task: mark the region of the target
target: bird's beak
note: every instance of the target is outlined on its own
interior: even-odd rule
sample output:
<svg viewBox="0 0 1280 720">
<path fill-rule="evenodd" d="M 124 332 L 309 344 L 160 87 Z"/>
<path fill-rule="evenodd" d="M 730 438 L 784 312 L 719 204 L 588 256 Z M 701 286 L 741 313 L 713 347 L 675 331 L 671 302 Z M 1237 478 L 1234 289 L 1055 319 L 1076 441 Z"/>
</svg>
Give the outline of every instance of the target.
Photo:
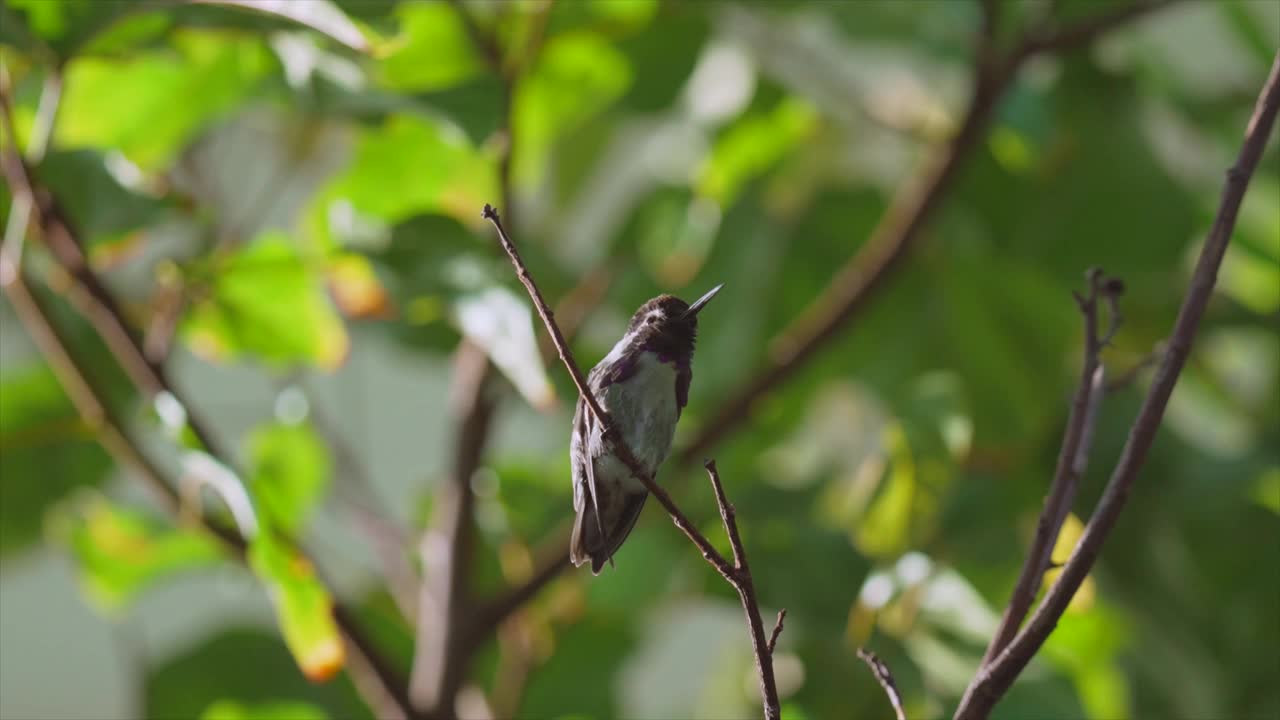
<svg viewBox="0 0 1280 720">
<path fill-rule="evenodd" d="M 695 317 L 711 300 L 723 287 L 723 284 L 717 286 L 705 294 L 691 305 L 684 314 L 683 318 Z"/>
</svg>

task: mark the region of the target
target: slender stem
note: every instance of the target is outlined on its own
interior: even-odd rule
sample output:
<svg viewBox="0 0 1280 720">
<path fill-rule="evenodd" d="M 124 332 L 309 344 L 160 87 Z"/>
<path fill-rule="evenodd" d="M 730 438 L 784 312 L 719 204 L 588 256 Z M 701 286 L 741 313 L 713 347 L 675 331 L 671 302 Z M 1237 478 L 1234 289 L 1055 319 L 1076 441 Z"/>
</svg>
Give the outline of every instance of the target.
<svg viewBox="0 0 1280 720">
<path fill-rule="evenodd" d="M 779 637 L 784 628 L 784 623 L 787 613 L 786 609 L 781 609 L 777 615 L 774 628 L 770 636 L 768 644 L 768 648 L 770 655 L 774 654 L 776 648 L 776 644 Z"/>
<path fill-rule="evenodd" d="M 550 334 L 559 356 L 569 373 L 579 393 L 602 426 L 604 437 L 617 456 L 670 514 L 674 522 L 694 543 L 710 563 L 731 583 L 735 581 L 735 570 L 693 525 L 669 496 L 644 469 L 619 433 L 611 417 L 604 411 L 591 391 L 562 334 L 554 319 L 553 314 L 503 226 L 497 210 L 490 205 L 486 205 L 483 214 L 495 227 L 503 247 L 515 268 L 517 276 L 528 292 L 540 317 Z"/>
<path fill-rule="evenodd" d="M 131 469 L 154 492 L 171 515 L 180 513 L 180 497 L 120 419 L 116 418 L 80 362 L 72 354 L 69 342 L 53 321 L 51 313 L 30 289 L 29 282 L 15 259 L 0 254 L 0 274 L 5 292 L 30 335 L 46 358 L 87 424 L 97 429 L 99 441 L 118 464 Z M 59 243 L 70 248 L 83 260 L 78 240 L 55 207 L 52 195 L 33 185 L 28 168 L 16 149 L 16 137 L 12 134 L 11 109 L 7 85 L 0 88 L 0 110 L 10 141 L 0 154 L 0 162 L 15 202 L 26 201 L 35 211 L 34 218 L 47 244 Z M 119 312 L 118 304 L 87 266 L 82 264 L 80 272 L 71 274 L 78 281 L 95 283 L 96 291 L 75 284 L 72 289 L 85 291 L 94 298 L 91 319 L 119 364 L 125 367 L 145 365 L 140 387 L 152 395 L 164 392 L 177 396 L 158 366 L 150 366 Z M 346 640 L 375 675 L 385 697 L 390 697 L 405 716 L 412 715 L 403 684 L 343 606 L 335 604 L 334 616 Z M 236 531 L 202 516 L 200 523 L 244 562 L 247 543 Z M 212 455 L 229 465 L 229 455 L 219 456 L 209 437 L 194 420 L 190 405 L 185 405 L 190 425 Z"/>
<path fill-rule="evenodd" d="M 1078 299 L 1084 322 L 1084 355 L 1081 374 L 1072 404 L 1049 492 L 1039 519 L 1035 536 L 999 625 L 984 655 L 983 664 L 988 663 L 1003 650 L 1014 637 L 1031 607 L 1039 590 L 1044 573 L 1048 569 L 1054 544 L 1071 507 L 1080 479 L 1086 467 L 1093 427 L 1104 392 L 1104 374 L 1099 355 L 1104 342 L 1098 335 L 1098 297 L 1104 279 L 1100 272 L 1089 271 L 1090 288 L 1087 296 Z M 1112 332 L 1117 321 L 1113 311 Z"/>
<path fill-rule="evenodd" d="M 1268 141 L 1280 107 L 1280 55 L 1278 51 L 1249 123 L 1238 159 L 1228 172 L 1217 215 L 1196 265 L 1191 284 L 1175 322 L 1171 339 L 1110 479 L 1094 513 L 1057 580 L 1025 628 L 989 665 L 981 668 L 967 690 L 955 715 L 956 720 L 977 720 L 986 717 L 1049 636 L 1077 590 L 1090 571 L 1126 503 L 1128 494 L 1146 459 L 1212 293 L 1247 186 Z"/>
<path fill-rule="evenodd" d="M 232 456 L 216 443 L 212 434 L 190 405 L 169 381 L 162 365 L 151 360 L 145 352 L 142 341 L 129 326 L 117 300 L 91 267 L 73 225 L 59 207 L 53 195 L 34 183 L 27 163 L 16 151 L 16 137 L 12 133 L 11 117 L 12 111 L 9 88 L 0 86 L 0 112 L 4 116 L 6 129 L 13 141 L 4 153 L 3 172 L 15 198 L 25 197 L 44 243 L 60 266 L 74 281 L 66 296 L 95 328 L 133 383 L 150 399 L 166 391 L 186 409 L 188 424 L 199 441 L 210 453 L 228 462 Z"/>
<path fill-rule="evenodd" d="M 772 659 L 772 647 L 781 629 L 780 621 L 783 615 L 779 614 L 779 622 L 771 639 L 766 636 L 744 548 L 741 541 L 736 521 L 736 511 L 726 497 L 720 477 L 714 460 L 707 460 L 704 465 L 712 484 L 721 516 L 731 547 L 734 559 L 737 581 L 732 583 L 738 592 L 748 623 L 764 704 L 766 718 L 780 718 L 780 707 Z"/>
<path fill-rule="evenodd" d="M 890 669 L 876 654 L 863 648 L 857 648 L 857 656 L 867 664 L 876 680 L 881 685 L 893 708 L 897 720 L 906 720 L 906 717 L 901 697 Z"/>
<path fill-rule="evenodd" d="M 734 564 L 730 564 L 693 525 L 670 497 L 636 459 L 607 412 L 603 410 L 590 388 L 545 300 L 502 224 L 498 211 L 486 204 L 483 214 L 493 225 L 518 277 L 526 289 L 579 393 L 601 425 L 604 437 L 616 455 L 668 512 L 676 526 L 681 529 L 711 565 L 737 590 L 746 614 L 760 678 L 765 717 L 769 720 L 776 720 L 781 716 L 773 672 L 772 660 L 745 554 L 740 539 L 732 506 L 726 499 L 713 461 L 707 461 L 705 465 L 710 476 L 733 552 Z"/>
</svg>

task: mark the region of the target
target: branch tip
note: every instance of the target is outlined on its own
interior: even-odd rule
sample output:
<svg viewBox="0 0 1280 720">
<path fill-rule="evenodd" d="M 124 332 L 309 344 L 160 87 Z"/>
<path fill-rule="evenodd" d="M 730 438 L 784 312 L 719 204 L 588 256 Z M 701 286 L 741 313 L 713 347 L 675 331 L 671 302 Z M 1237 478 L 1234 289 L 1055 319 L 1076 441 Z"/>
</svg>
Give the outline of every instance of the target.
<svg viewBox="0 0 1280 720">
<path fill-rule="evenodd" d="M 859 647 L 856 651 L 857 656 L 867 664 L 876 680 L 881 686 L 888 698 L 894 710 L 897 720 L 906 720 L 906 717 L 900 694 L 893 676 L 888 666 L 872 651 Z"/>
</svg>

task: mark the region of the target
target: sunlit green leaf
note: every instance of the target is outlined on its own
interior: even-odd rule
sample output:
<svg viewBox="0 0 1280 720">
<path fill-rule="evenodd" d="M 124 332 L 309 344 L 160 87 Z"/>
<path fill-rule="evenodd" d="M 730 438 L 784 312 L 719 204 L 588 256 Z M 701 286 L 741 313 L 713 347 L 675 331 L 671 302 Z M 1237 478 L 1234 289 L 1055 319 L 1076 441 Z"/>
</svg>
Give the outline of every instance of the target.
<svg viewBox="0 0 1280 720">
<path fill-rule="evenodd" d="M 391 225 L 419 213 L 442 212 L 474 225 L 479 223 L 479 209 L 496 195 L 496 180 L 493 163 L 470 143 L 464 133 L 445 120 L 395 114 L 379 127 L 365 129 L 361 132 L 352 162 L 320 195 L 313 211 L 314 227 L 325 236 L 346 242 L 359 235 L 354 225 L 359 222 Z"/>
<path fill-rule="evenodd" d="M 61 56 L 68 57 L 83 43 L 116 19 L 133 10 L 139 3 L 134 0 L 124 0 L 120 2 L 99 2 L 95 0 L 9 0 L 5 13 L 16 11 L 23 14 L 26 28 Z"/>
<path fill-rule="evenodd" d="M 50 528 L 54 538 L 68 548 L 79 568 L 82 583 L 90 599 L 105 612 L 119 611 L 145 589 L 178 572 L 211 566 L 225 560 L 225 555 L 212 538 L 195 530 L 174 528 L 169 524 L 141 511 L 111 504 L 105 497 L 93 495 L 62 509 L 51 521 Z"/>
<path fill-rule="evenodd" d="M 333 616 L 333 602 L 309 561 L 283 543 L 270 529 L 265 529 L 252 541 L 249 551 L 249 562 L 254 572 L 267 587 L 284 640 L 304 675 L 315 683 L 331 679 L 342 667 L 345 660 L 345 648 Z"/>
<path fill-rule="evenodd" d="M 345 328 L 325 292 L 323 264 L 319 261 L 304 257 L 290 238 L 271 232 L 242 248 L 234 255 L 219 261 L 210 282 L 210 290 L 191 309 L 183 325 L 185 340 L 198 353 L 215 360 L 227 360 L 250 356 L 272 365 L 301 362 L 310 363 L 326 369 L 336 368 L 346 357 L 349 341 Z"/>
<path fill-rule="evenodd" d="M 250 463 L 249 484 L 260 519 L 268 525 L 293 534 L 304 528 L 310 512 L 323 495 L 330 480 L 330 458 L 322 439 L 307 425 L 268 424 L 255 429 L 248 437 Z"/>
<path fill-rule="evenodd" d="M 398 34 L 388 40 L 380 52 L 378 72 L 383 83 L 392 89 L 426 91 L 446 89 L 466 80 L 481 68 L 482 63 L 460 17 L 452 5 L 442 2 L 399 5 L 395 13 L 400 25 Z"/>
<path fill-rule="evenodd" d="M 66 69 L 65 87 L 55 141 L 64 148 L 88 147 L 119 150 L 143 169 L 157 169 L 165 165 L 202 126 L 243 99 L 268 70 L 269 54 L 260 39 L 202 31 L 184 30 L 173 35 L 173 50 L 145 52 L 125 58 L 80 57 L 73 60 Z"/>
<path fill-rule="evenodd" d="M 698 184 L 699 190 L 724 205 L 730 204 L 737 195 L 742 185 L 768 169 L 803 140 L 813 129 L 816 118 L 813 108 L 803 101 L 787 98 L 768 113 L 746 115 L 731 125 L 717 141 L 701 170 Z"/>
<path fill-rule="evenodd" d="M 532 72 L 521 85 L 515 101 L 514 130 L 518 148 L 515 171 L 521 182 L 533 182 L 539 177 L 546 161 L 546 154 L 555 140 L 571 133 L 587 118 L 603 109 L 620 96 L 631 81 L 632 72 L 625 57 L 600 36 L 583 31 L 558 36 L 549 40 Z"/>
<path fill-rule="evenodd" d="M 533 312 L 525 299 L 504 286 L 496 286 L 480 292 L 459 297 L 455 304 L 456 317 L 463 334 L 484 349 L 494 363 L 512 382 L 520 392 L 535 408 L 548 409 L 554 400 L 554 389 L 547 376 L 535 337 Z"/>
<path fill-rule="evenodd" d="M 111 461 L 98 445 L 90 428 L 83 423 L 50 369 L 42 364 L 9 370 L 7 360 L 5 371 L 0 377 L 0 531 L 0 557 L 5 557 L 22 549 L 39 538 L 46 511 L 75 488 L 101 484 L 111 467 Z"/>
<path fill-rule="evenodd" d="M 312 704 L 298 701 L 281 701 L 248 705 L 232 700 L 219 700 L 207 708 L 200 716 L 200 720 L 326 720 L 330 717 L 323 709 Z"/>
</svg>

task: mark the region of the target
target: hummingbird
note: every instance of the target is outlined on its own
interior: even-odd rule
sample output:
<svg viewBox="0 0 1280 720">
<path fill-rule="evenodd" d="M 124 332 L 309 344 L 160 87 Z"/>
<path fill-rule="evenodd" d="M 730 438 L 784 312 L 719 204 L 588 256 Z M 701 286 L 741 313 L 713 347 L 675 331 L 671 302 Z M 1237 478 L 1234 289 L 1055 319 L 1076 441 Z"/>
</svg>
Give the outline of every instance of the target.
<svg viewBox="0 0 1280 720">
<path fill-rule="evenodd" d="M 724 285 L 718 285 L 690 305 L 675 296 L 662 294 L 644 303 L 633 316 L 624 335 L 588 375 L 587 385 L 637 460 L 652 477 L 668 455 L 678 419 L 688 400 L 699 314 Z M 570 451 L 576 517 L 571 537 L 570 558 L 576 567 L 590 562 L 593 575 L 598 575 L 632 530 L 649 494 L 646 488 L 603 439 L 603 428 L 583 398 L 579 397 L 573 422 Z"/>
</svg>

